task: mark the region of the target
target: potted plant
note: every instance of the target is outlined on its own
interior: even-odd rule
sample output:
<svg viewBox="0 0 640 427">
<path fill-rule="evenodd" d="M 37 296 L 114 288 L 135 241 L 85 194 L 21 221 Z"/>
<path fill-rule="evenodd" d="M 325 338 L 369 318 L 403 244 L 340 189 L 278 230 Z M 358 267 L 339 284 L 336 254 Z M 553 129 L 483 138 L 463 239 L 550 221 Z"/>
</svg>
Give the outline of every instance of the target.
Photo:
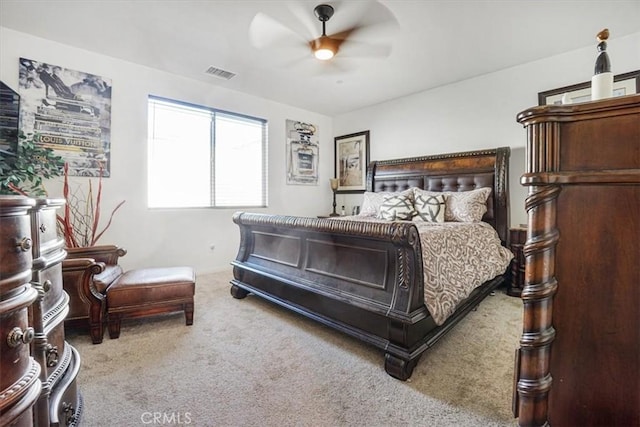
<svg viewBox="0 0 640 427">
<path fill-rule="evenodd" d="M 43 180 L 63 175 L 64 161 L 61 157 L 56 155 L 52 149 L 43 147 L 36 143 L 40 139 L 38 134 L 26 134 L 19 132 L 18 143 L 6 150 L 0 150 L 0 194 L 7 195 L 19 194 L 32 197 L 47 197 L 47 192 L 43 185 Z"/>
</svg>

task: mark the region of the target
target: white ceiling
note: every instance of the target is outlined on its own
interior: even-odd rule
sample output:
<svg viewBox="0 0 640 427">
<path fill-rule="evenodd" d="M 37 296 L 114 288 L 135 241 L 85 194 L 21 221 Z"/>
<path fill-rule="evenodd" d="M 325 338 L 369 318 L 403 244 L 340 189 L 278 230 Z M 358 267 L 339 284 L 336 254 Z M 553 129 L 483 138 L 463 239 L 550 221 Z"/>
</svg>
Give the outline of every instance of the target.
<svg viewBox="0 0 640 427">
<path fill-rule="evenodd" d="M 611 40 L 640 31 L 640 0 L 388 0 L 377 2 L 350 0 L 324 1 L 334 6 L 336 15 L 326 24 L 329 35 L 370 18 L 388 17 L 397 25 L 379 25 L 354 34 L 350 41 L 391 45 L 391 54 L 381 57 L 352 57 L 346 43 L 330 65 L 315 60 L 301 38 L 311 39 L 320 35 L 321 27 L 312 10 L 322 1 L 224 0 L 0 0 L 0 26 L 81 48 L 332 116 L 395 98 L 592 45 L 596 59 L 595 36 L 604 26 L 611 30 Z M 278 20 L 281 31 L 273 34 L 275 39 L 261 37 L 258 41 L 267 47 L 260 49 L 255 47 L 250 36 L 251 21 L 260 12 Z M 237 74 L 230 80 L 224 80 L 204 73 L 211 65 Z"/>
</svg>

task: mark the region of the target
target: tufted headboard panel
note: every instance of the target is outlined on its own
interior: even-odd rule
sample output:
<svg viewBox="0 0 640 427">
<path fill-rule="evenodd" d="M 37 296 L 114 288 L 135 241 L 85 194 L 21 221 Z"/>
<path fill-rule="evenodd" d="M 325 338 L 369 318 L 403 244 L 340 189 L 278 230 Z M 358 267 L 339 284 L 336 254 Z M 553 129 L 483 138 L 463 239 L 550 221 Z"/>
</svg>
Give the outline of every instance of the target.
<svg viewBox="0 0 640 427">
<path fill-rule="evenodd" d="M 431 191 L 467 191 L 483 187 L 489 187 L 493 190 L 487 201 L 487 212 L 482 219 L 496 229 L 503 243 L 507 242 L 509 223 L 508 169 L 510 152 L 509 146 L 494 149 L 437 155 L 371 162 L 367 171 L 367 191 L 379 192 L 384 191 L 393 192 L 415 187 Z"/>
</svg>

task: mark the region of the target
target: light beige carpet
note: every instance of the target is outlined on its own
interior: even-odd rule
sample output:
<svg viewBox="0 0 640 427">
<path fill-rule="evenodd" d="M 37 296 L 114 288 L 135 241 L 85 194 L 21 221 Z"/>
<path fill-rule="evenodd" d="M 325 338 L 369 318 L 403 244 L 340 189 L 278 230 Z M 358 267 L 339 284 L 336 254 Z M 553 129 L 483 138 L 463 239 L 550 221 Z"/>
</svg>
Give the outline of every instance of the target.
<svg viewBox="0 0 640 427">
<path fill-rule="evenodd" d="M 83 362 L 77 382 L 85 402 L 82 426 L 192 425 L 205 426 L 511 426 L 516 424 L 511 414 L 513 356 L 521 332 L 522 302 L 501 292 L 489 297 L 438 343 L 423 355 L 409 381 L 401 382 L 385 374 L 382 351 L 251 295 L 243 300 L 235 300 L 229 293 L 231 270 L 197 277 L 194 326 L 185 327 L 183 313 L 123 323 L 119 340 L 109 340 L 107 332 L 103 344 L 93 345 L 86 334 L 67 331 L 67 340 L 79 350 Z"/>
</svg>

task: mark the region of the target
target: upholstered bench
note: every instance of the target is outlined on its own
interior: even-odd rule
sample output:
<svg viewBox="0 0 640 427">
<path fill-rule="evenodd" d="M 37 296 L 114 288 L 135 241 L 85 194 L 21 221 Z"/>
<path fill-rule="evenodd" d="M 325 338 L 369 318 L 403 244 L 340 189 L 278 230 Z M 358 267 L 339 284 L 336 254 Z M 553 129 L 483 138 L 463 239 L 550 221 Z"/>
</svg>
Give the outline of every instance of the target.
<svg viewBox="0 0 640 427">
<path fill-rule="evenodd" d="M 187 325 L 193 325 L 195 282 L 195 273 L 191 267 L 166 267 L 162 268 L 146 268 L 127 271 L 114 281 L 107 290 L 107 306 L 108 328 L 110 338 L 115 339 L 119 337 L 121 320 L 127 318 L 142 317 L 178 311 L 184 311 Z"/>
</svg>

